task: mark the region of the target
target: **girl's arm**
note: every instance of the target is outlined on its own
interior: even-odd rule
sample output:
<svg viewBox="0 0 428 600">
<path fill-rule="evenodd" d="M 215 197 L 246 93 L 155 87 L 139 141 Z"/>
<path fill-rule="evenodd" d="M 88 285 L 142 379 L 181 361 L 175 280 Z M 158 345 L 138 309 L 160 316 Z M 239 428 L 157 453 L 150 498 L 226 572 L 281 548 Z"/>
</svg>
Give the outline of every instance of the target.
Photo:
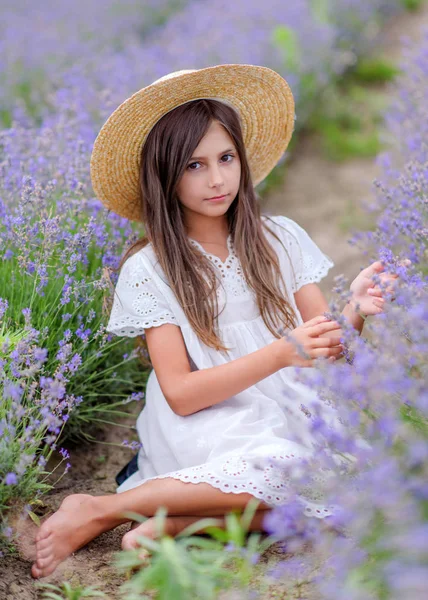
<svg viewBox="0 0 428 600">
<path fill-rule="evenodd" d="M 329 311 L 329 306 L 320 288 L 314 282 L 303 286 L 294 294 L 295 302 L 304 322 L 324 313 Z M 341 313 L 360 334 L 364 325 L 364 319 L 356 312 L 351 304 L 347 304 Z"/>
<path fill-rule="evenodd" d="M 283 338 L 277 339 L 260 349 L 249 354 L 217 366 L 198 370 L 192 372 L 181 330 L 177 325 L 165 324 L 159 327 L 148 328 L 145 332 L 150 358 L 162 392 L 172 410 L 179 416 L 186 416 L 220 403 L 241 392 L 283 368 L 296 364 L 296 350 L 293 343 Z M 300 331 L 300 339 L 306 335 L 312 339 L 310 345 L 313 349 L 313 356 L 338 356 L 341 350 L 339 346 L 339 337 L 340 325 L 333 321 L 326 321 L 322 317 L 316 319 L 309 325 L 301 326 L 305 332 Z M 318 340 L 324 333 L 333 334 L 336 330 L 337 338 Z"/>
</svg>

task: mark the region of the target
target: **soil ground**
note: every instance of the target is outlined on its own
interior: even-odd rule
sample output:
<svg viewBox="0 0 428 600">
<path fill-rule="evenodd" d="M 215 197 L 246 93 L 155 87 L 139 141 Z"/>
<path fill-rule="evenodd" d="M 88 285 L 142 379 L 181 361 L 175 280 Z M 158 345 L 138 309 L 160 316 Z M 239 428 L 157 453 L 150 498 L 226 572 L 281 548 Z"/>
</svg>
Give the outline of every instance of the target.
<svg viewBox="0 0 428 600">
<path fill-rule="evenodd" d="M 293 160 L 288 169 L 285 182 L 263 201 L 263 212 L 287 215 L 303 226 L 325 253 L 331 257 L 336 265 L 320 284 L 328 299 L 334 276 L 342 273 L 352 279 L 366 263 L 360 252 L 348 244 L 349 234 L 346 226 L 362 217 L 361 203 L 373 195 L 373 181 L 381 175 L 373 158 L 353 158 L 341 163 L 332 162 L 323 156 L 318 135 L 306 135 L 301 138 L 295 151 Z M 113 427 L 99 434 L 98 444 L 86 445 L 71 448 L 72 469 L 46 498 L 46 515 L 57 509 L 63 498 L 72 493 L 108 494 L 116 491 L 114 476 L 133 454 L 124 447 L 105 445 L 104 442 L 120 444 L 123 439 L 131 437 L 129 430 Z M 58 583 L 66 580 L 75 585 L 93 585 L 104 591 L 111 600 L 119 598 L 118 589 L 125 579 L 112 566 L 113 554 L 119 550 L 121 537 L 130 528 L 126 524 L 101 536 L 66 560 L 56 572 L 44 581 Z M 20 556 L 3 558 L 0 568 L 0 598 L 6 600 L 33 600 L 41 598 L 30 575 L 31 562 Z M 428 8 L 425 4 L 415 13 L 407 13 L 390 20 L 385 29 L 379 49 L 380 53 L 398 63 L 401 56 L 401 37 L 406 36 L 414 40 L 420 39 L 422 26 L 428 23 Z M 263 600 L 278 598 L 311 598 L 313 591 L 309 588 L 286 594 L 283 584 L 274 583 L 262 595 Z M 272 547 L 263 558 L 262 571 L 267 561 L 284 558 L 277 547 Z M 378 86 L 387 98 L 390 93 L 391 84 Z M 242 596 L 229 592 L 220 596 L 229 600 Z M 135 418 L 129 417 L 130 428 L 135 422 Z"/>
</svg>

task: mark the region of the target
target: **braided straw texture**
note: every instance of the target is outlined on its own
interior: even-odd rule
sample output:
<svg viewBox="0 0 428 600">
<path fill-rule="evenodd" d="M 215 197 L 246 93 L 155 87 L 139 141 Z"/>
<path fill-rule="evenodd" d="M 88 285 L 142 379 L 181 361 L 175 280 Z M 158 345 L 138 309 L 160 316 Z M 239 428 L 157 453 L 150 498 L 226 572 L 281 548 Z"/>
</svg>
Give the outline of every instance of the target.
<svg viewBox="0 0 428 600">
<path fill-rule="evenodd" d="M 241 64 L 212 66 L 203 69 L 178 71 L 163 77 L 132 95 L 113 112 L 102 127 L 94 143 L 90 164 L 92 184 L 95 194 L 108 209 L 132 221 L 141 221 L 141 206 L 139 184 L 141 149 L 149 132 L 161 117 L 181 104 L 200 98 L 215 98 L 226 101 L 236 108 L 240 116 L 244 140 L 254 186 L 261 182 L 275 166 L 287 148 L 294 129 L 295 109 L 293 95 L 286 81 L 276 72 L 266 67 Z"/>
</svg>

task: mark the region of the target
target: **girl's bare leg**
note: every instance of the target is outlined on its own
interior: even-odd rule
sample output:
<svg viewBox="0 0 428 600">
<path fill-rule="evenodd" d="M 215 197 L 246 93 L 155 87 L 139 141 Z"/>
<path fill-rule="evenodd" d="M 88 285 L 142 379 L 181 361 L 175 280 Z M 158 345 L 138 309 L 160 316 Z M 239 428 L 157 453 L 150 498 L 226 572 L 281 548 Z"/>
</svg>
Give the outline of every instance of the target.
<svg viewBox="0 0 428 600">
<path fill-rule="evenodd" d="M 166 507 L 169 516 L 186 516 L 222 515 L 234 509 L 243 509 L 253 496 L 247 493 L 225 493 L 205 483 L 192 484 L 171 478 L 163 478 L 149 481 L 135 488 L 122 493 L 105 496 L 93 496 L 82 494 L 68 496 L 61 505 L 58 511 L 44 522 L 35 538 L 36 546 L 36 560 L 32 568 L 32 575 L 36 578 L 47 576 L 55 570 L 56 566 L 72 553 L 102 533 L 132 519 L 125 516 L 125 512 L 134 512 L 147 517 L 153 517 L 160 506 Z M 272 507 L 261 502 L 258 510 L 266 510 Z"/>
<path fill-rule="evenodd" d="M 157 538 L 157 532 L 155 518 L 153 517 L 142 523 L 134 523 L 132 529 L 122 537 L 122 549 L 133 549 L 139 547 L 138 538 L 144 536 L 153 539 Z M 177 536 L 187 527 L 204 518 L 214 517 L 218 522 L 218 527 L 225 528 L 225 518 L 220 516 L 208 515 L 203 516 L 199 515 L 197 516 L 180 516 L 166 517 L 164 525 L 164 533 L 173 537 Z M 263 531 L 263 520 L 266 515 L 266 510 L 258 510 L 254 515 L 249 528 L 250 531 Z M 202 528 L 196 532 L 202 534 L 206 530 Z"/>
</svg>

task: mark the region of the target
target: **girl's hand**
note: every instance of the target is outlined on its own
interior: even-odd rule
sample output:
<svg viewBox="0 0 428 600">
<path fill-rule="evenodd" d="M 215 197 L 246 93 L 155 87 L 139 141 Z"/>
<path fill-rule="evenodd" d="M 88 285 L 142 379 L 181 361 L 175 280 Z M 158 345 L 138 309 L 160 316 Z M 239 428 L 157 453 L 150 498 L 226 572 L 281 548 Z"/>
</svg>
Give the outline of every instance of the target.
<svg viewBox="0 0 428 600">
<path fill-rule="evenodd" d="M 365 269 L 361 271 L 351 284 L 350 289 L 352 293 L 352 297 L 350 303 L 355 310 L 364 315 L 375 315 L 383 312 L 385 301 L 384 295 L 392 293 L 395 287 L 394 283 L 398 276 L 397 274 L 387 273 L 382 273 L 385 267 L 381 261 L 376 261 Z M 372 278 L 378 274 L 380 279 L 380 284 L 375 284 Z M 407 267 L 412 262 L 407 259 L 401 264 Z"/>
<path fill-rule="evenodd" d="M 284 335 L 283 340 L 287 347 L 287 351 L 286 366 L 312 367 L 316 359 L 322 357 L 328 358 L 332 361 L 340 357 L 343 351 L 340 340 L 341 326 L 335 321 L 330 321 L 324 316 L 317 316 Z M 328 332 L 329 337 L 319 337 Z"/>
</svg>

